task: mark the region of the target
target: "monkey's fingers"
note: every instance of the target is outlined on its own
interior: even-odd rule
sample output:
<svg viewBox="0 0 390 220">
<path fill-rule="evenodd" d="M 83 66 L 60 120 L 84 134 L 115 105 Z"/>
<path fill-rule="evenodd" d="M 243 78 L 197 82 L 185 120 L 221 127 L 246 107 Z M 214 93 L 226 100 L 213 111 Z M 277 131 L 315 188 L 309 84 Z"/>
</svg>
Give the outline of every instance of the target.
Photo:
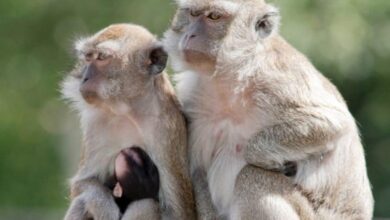
<svg viewBox="0 0 390 220">
<path fill-rule="evenodd" d="M 113 190 L 113 196 L 116 198 L 121 198 L 123 194 L 123 189 L 119 182 L 117 182 Z"/>
</svg>

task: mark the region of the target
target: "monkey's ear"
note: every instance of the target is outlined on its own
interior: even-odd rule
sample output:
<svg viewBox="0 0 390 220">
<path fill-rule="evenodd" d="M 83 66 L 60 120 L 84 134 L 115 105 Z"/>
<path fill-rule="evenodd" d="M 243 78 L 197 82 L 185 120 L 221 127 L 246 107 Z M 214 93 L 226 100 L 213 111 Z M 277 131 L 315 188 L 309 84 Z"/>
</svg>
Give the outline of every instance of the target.
<svg viewBox="0 0 390 220">
<path fill-rule="evenodd" d="M 167 64 L 168 56 L 168 55 L 165 51 L 162 46 L 158 46 L 154 48 L 153 48 L 150 53 L 149 56 L 149 61 L 150 59 L 148 70 L 149 68 L 149 72 L 151 75 L 155 75 L 161 73 L 165 68 Z"/>
<path fill-rule="evenodd" d="M 257 21 L 255 25 L 255 29 L 261 38 L 265 38 L 278 31 L 279 25 L 280 20 L 279 11 L 276 7 L 269 5 L 267 9 L 267 12 Z"/>
</svg>

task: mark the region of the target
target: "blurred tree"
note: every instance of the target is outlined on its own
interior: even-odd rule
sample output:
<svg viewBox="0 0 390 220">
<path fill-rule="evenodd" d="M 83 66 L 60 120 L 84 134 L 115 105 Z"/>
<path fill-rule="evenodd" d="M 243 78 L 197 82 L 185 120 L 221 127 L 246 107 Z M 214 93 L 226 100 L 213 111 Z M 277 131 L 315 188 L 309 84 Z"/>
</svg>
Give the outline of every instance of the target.
<svg viewBox="0 0 390 220">
<path fill-rule="evenodd" d="M 131 22 L 143 25 L 160 36 L 167 27 L 174 12 L 174 4 L 169 1 L 137 0 L 92 1 L 18 0 L 1 0 L 0 5 L 0 62 L 1 69 L 0 74 L 0 187 L 0 219 L 10 219 L 23 213 L 29 213 L 29 219 L 43 219 L 44 215 L 30 214 L 45 212 L 47 219 L 53 219 L 53 211 L 60 217 L 67 203 L 66 197 L 67 191 L 66 181 L 77 165 L 80 138 L 78 134 L 76 118 L 60 100 L 58 90 L 58 84 L 63 76 L 63 72 L 70 69 L 73 61 L 71 57 L 71 42 L 77 37 L 92 33 L 112 23 Z M 376 201 L 375 216 L 390 217 L 390 167 L 388 162 L 390 158 L 390 113 L 390 62 L 390 1 L 386 0 L 315 0 L 272 0 L 274 4 L 280 7 L 283 18 L 281 32 L 290 42 L 309 57 L 319 69 L 338 86 L 348 103 L 361 128 L 362 137 L 366 146 L 367 162 Z"/>
</svg>

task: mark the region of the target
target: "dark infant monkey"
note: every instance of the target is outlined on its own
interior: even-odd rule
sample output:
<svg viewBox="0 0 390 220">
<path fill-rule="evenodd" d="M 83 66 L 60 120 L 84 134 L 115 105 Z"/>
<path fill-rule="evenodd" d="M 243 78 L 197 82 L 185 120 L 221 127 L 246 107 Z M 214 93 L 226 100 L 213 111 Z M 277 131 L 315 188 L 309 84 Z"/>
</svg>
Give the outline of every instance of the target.
<svg viewBox="0 0 390 220">
<path fill-rule="evenodd" d="M 158 169 L 146 152 L 139 147 L 134 147 L 123 149 L 118 155 L 115 161 L 115 174 L 108 186 L 113 192 L 114 198 L 122 213 L 123 213 L 131 202 L 149 198 L 158 201 L 158 195 L 160 183 Z"/>
</svg>

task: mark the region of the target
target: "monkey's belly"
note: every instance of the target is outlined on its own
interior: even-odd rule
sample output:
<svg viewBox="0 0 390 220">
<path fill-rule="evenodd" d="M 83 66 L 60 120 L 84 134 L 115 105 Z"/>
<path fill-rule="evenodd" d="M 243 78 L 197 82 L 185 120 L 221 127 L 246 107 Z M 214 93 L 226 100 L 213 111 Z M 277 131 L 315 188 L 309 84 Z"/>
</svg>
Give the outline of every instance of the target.
<svg viewBox="0 0 390 220">
<path fill-rule="evenodd" d="M 235 183 L 238 175 L 242 168 L 247 164 L 244 158 L 243 151 L 243 147 L 246 146 L 248 140 L 259 125 L 255 120 L 250 120 L 240 123 L 227 119 L 217 120 L 213 118 L 206 120 L 193 120 L 190 128 L 190 138 L 192 163 L 200 163 L 192 165 L 194 167 L 206 167 L 207 175 L 207 180 L 212 201 L 218 213 L 222 215 L 227 215 L 231 210 L 233 203 Z M 209 123 L 211 121 L 214 123 Z"/>
</svg>

